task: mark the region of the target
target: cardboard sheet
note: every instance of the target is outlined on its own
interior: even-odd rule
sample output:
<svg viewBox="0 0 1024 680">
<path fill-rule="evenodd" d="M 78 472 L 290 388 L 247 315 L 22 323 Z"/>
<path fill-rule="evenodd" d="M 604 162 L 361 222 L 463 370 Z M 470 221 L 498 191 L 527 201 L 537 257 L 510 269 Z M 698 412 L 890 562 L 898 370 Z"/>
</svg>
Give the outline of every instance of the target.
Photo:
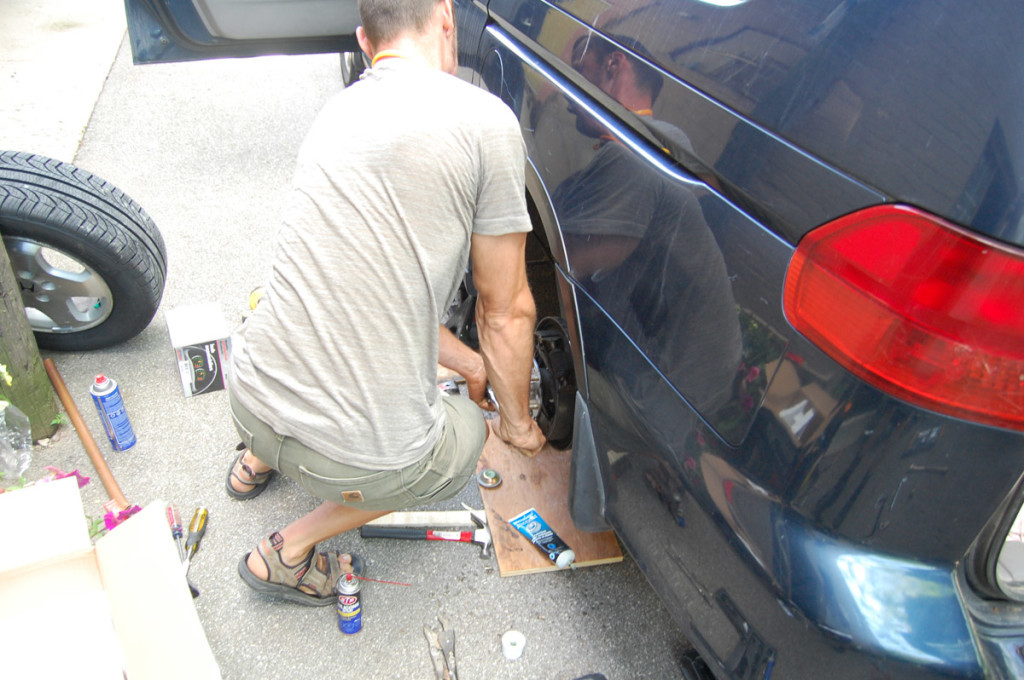
<svg viewBox="0 0 1024 680">
<path fill-rule="evenodd" d="M 0 560 L 0 639 L 11 653 L 5 655 L 4 677 L 50 677 L 166 680 L 220 678 L 220 672 L 199 621 L 166 520 L 166 503 L 154 502 L 100 539 L 93 548 L 75 479 L 69 478 L 0 494 L 0 528 L 7 538 Z M 187 656 L 180 653 L 183 645 L 191 651 Z"/>
</svg>

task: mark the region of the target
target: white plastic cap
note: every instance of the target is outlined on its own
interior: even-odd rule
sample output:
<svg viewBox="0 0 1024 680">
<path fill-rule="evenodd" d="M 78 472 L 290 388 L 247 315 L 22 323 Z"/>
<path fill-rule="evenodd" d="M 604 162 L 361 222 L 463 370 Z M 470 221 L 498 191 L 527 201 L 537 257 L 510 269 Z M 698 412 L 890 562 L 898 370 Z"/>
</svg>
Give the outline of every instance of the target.
<svg viewBox="0 0 1024 680">
<path fill-rule="evenodd" d="M 522 655 L 526 640 L 524 635 L 520 631 L 511 630 L 502 635 L 502 647 L 504 656 L 510 660 L 516 660 Z"/>
<path fill-rule="evenodd" d="M 555 562 L 556 566 L 560 568 L 565 568 L 570 566 L 575 560 L 575 553 L 571 549 L 563 552 L 559 555 Z"/>
</svg>

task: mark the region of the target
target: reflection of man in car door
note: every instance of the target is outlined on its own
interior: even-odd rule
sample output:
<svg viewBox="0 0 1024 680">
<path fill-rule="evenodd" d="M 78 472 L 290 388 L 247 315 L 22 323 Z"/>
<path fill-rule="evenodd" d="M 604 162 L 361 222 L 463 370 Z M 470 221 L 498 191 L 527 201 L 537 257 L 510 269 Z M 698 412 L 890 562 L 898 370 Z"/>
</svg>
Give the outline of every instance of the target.
<svg viewBox="0 0 1024 680">
<path fill-rule="evenodd" d="M 566 179 L 553 195 L 573 275 L 693 405 L 702 411 L 720 406 L 727 397 L 740 358 L 741 340 L 734 302 L 722 255 L 704 220 L 696 195 L 688 186 L 623 145 L 600 122 L 573 104 L 577 130 L 597 141 L 596 153 L 586 167 Z M 649 119 L 662 83 L 661 75 L 635 57 L 600 39 L 583 39 L 576 43 L 572 62 L 581 74 L 640 118 Z M 622 366 L 613 371 L 609 365 L 635 353 L 626 347 L 615 347 L 622 337 L 613 337 L 587 343 L 588 355 L 594 366 L 628 381 L 633 372 Z M 689 141 L 676 129 L 676 146 L 689 149 Z M 634 42 L 629 46 L 642 55 L 644 48 Z"/>
<path fill-rule="evenodd" d="M 306 605 L 331 605 L 333 586 L 342 573 L 361 570 L 361 559 L 332 552 L 316 553 L 316 544 L 394 510 L 453 497 L 472 477 L 488 431 L 478 406 L 466 397 L 442 395 L 436 384 L 438 362 L 464 374 L 474 398 L 483 399 L 484 383 L 489 381 L 502 410 L 494 433 L 524 454 L 535 455 L 545 440 L 530 416 L 528 392 L 533 352 L 534 306 L 525 275 L 525 235 L 531 228 L 524 197 L 524 145 L 515 117 L 500 100 L 453 76 L 458 63 L 452 0 L 360 0 L 359 44 L 374 61 L 362 79 L 334 97 L 319 115 L 300 150 L 286 222 L 278 241 L 268 292 L 237 336 L 228 386 L 232 410 L 243 444 L 226 480 L 229 494 L 242 500 L 259 494 L 278 470 L 325 502 L 263 541 L 237 565 L 241 578 L 256 591 Z M 457 290 L 471 255 L 478 302 L 476 310 L 481 352 L 478 356 L 439 324 Z"/>
</svg>

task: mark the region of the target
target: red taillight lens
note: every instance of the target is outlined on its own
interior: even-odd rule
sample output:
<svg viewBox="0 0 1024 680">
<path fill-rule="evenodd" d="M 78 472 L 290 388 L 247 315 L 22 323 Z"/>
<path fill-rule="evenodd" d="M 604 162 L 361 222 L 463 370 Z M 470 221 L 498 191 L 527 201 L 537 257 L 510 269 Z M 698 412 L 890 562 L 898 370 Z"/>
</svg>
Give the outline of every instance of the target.
<svg viewBox="0 0 1024 680">
<path fill-rule="evenodd" d="M 864 209 L 810 232 L 799 244 L 787 272 L 784 297 L 785 314 L 796 329 L 850 371 L 884 391 L 912 403 L 947 414 L 997 426 L 1024 430 L 1024 253 L 987 240 L 911 207 L 890 205 Z"/>
</svg>

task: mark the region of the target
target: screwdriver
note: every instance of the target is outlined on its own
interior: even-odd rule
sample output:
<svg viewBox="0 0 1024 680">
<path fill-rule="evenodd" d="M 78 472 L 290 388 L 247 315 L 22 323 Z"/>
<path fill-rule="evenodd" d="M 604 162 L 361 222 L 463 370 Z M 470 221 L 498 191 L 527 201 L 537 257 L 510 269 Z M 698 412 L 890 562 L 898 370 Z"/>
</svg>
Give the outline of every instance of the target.
<svg viewBox="0 0 1024 680">
<path fill-rule="evenodd" d="M 208 510 L 205 508 L 197 508 L 190 523 L 189 530 L 189 534 L 185 546 L 185 555 L 186 573 L 187 573 L 191 558 L 197 551 L 201 540 L 205 532 L 208 516 Z"/>
<path fill-rule="evenodd" d="M 171 529 L 172 535 L 175 539 L 177 548 L 179 553 L 179 558 L 184 565 L 185 551 L 183 545 L 183 529 L 181 523 L 180 514 L 177 506 L 173 504 L 169 504 L 167 510 L 167 519 Z M 185 567 L 185 578 L 193 598 L 199 597 L 199 591 L 187 576 L 187 564 Z"/>
<path fill-rule="evenodd" d="M 184 561 L 184 550 L 182 541 L 183 537 L 183 528 L 181 522 L 179 510 L 175 504 L 169 504 L 167 510 L 167 517 L 172 533 L 172 535 L 175 539 L 180 561 Z"/>
</svg>

